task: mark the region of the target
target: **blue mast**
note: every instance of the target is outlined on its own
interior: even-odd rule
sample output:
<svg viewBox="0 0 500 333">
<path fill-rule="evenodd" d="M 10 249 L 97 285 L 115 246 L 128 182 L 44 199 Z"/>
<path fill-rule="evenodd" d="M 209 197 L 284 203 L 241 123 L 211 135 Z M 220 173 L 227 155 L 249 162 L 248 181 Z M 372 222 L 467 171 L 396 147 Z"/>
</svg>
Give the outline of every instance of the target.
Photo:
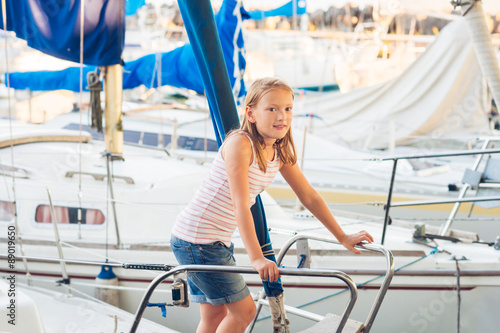
<svg viewBox="0 0 500 333">
<path fill-rule="evenodd" d="M 218 33 L 210 1 L 206 0 L 193 1 L 187 0 L 178 0 L 180 10 L 185 26 L 203 81 L 218 144 L 221 145 L 227 133 L 231 130 L 239 127 L 239 121 L 235 101 L 233 95 Z M 261 199 L 258 195 L 255 205 L 251 208 L 256 228 L 257 236 L 261 245 L 270 243 L 266 219 Z M 281 280 L 273 283 L 263 281 L 264 288 L 267 296 L 279 296 L 283 291 Z M 272 252 L 271 244 L 262 249 L 264 254 Z M 269 259 L 276 261 L 274 254 L 265 256 Z"/>
</svg>

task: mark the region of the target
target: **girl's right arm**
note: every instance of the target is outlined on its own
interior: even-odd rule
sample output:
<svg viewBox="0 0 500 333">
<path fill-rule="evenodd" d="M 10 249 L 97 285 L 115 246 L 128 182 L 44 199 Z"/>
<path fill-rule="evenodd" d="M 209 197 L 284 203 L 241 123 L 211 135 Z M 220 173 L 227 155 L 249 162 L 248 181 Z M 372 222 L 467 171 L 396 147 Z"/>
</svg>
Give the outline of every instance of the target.
<svg viewBox="0 0 500 333">
<path fill-rule="evenodd" d="M 250 210 L 250 200 L 248 176 L 249 167 L 252 161 L 253 154 L 251 143 L 245 135 L 241 134 L 234 134 L 225 142 L 222 154 L 225 161 L 226 169 L 231 196 L 234 208 L 234 212 L 238 228 L 253 267 L 258 271 L 261 279 L 273 282 L 279 278 L 279 272 L 276 264 L 272 261 L 267 259 L 263 256 L 261 248 L 256 235 L 253 217 Z"/>
</svg>

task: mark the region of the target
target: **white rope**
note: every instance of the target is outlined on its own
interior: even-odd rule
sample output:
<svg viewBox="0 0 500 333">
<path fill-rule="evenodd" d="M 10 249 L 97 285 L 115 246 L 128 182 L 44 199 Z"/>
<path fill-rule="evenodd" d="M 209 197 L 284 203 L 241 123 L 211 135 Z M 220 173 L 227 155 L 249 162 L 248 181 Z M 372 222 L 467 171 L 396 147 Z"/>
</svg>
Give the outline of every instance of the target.
<svg viewBox="0 0 500 333">
<path fill-rule="evenodd" d="M 106 254 L 105 256 L 89 250 L 71 244 L 63 241 L 61 241 L 61 244 L 71 248 L 77 249 L 77 250 L 88 253 L 99 258 L 105 259 L 106 260 L 106 264 L 109 264 L 109 260 L 110 261 L 121 264 L 119 265 L 122 265 L 124 262 L 110 257 Z"/>
<path fill-rule="evenodd" d="M 12 121 L 13 117 L 12 112 L 10 90 L 10 76 L 8 47 L 7 46 L 8 42 L 7 21 L 6 11 L 7 11 L 6 5 L 6 1 L 2 0 L 2 16 L 4 31 L 4 42 L 6 73 L 7 100 L 8 104 L 9 126 L 9 139 L 11 143 L 10 146 L 10 152 L 12 172 L 12 191 L 13 195 L 14 203 L 16 202 L 15 189 L 15 178 L 16 180 L 14 169 L 13 139 Z M 15 221 L 17 230 L 17 215 L 14 211 Z M 3 166 L 2 169 L 3 172 Z M 4 175 L 5 178 L 5 172 Z"/>
<path fill-rule="evenodd" d="M 242 29 L 241 6 L 241 0 L 238 0 L 234 9 L 233 14 L 237 19 L 237 23 L 233 37 L 233 60 L 234 66 L 232 75 L 235 79 L 234 85 L 232 91 L 233 89 L 233 95 L 236 101 L 237 100 L 241 89 L 241 81 L 243 78 L 243 74 L 239 67 L 239 55 L 240 51 L 244 54 L 244 49 L 240 50 L 237 43 L 239 34 Z"/>
<path fill-rule="evenodd" d="M 188 202 L 179 202 L 175 203 L 161 202 L 136 203 L 136 202 L 121 200 L 113 199 L 96 195 L 86 195 L 86 197 L 95 199 L 100 200 L 109 200 L 109 202 L 111 202 L 126 205 L 132 205 L 138 207 L 146 207 L 149 209 L 154 209 L 160 211 L 167 212 L 171 211 L 169 209 L 165 209 L 158 207 L 151 207 L 152 205 L 173 206 L 184 206 L 188 204 Z M 63 189 L 60 189 L 59 191 L 68 193 L 72 193 L 71 191 Z M 51 188 L 55 188 L 58 186 L 55 186 Z"/>
<path fill-rule="evenodd" d="M 79 108 L 79 143 L 78 147 L 79 160 L 78 158 L 79 164 L 78 189 L 79 206 L 78 217 L 78 238 L 82 239 L 81 230 L 82 204 L 82 146 L 83 142 L 82 131 L 83 131 L 82 127 L 83 117 L 82 113 L 83 97 L 83 65 L 84 55 L 83 51 L 84 45 L 84 6 L 85 0 L 81 0 L 80 13 L 80 75 Z"/>
</svg>

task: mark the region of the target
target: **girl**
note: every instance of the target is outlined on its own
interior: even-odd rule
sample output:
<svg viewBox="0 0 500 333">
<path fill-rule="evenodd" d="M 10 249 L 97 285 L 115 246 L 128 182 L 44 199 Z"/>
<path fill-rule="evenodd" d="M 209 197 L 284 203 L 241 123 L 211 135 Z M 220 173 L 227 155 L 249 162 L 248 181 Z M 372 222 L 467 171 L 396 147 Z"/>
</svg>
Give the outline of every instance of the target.
<svg viewBox="0 0 500 333">
<path fill-rule="evenodd" d="M 280 276 L 278 268 L 274 262 L 265 258 L 258 242 L 250 209 L 255 202 L 255 196 L 268 187 L 278 170 L 294 191 L 303 205 L 320 220 L 345 248 L 357 254 L 362 253 L 353 246 L 363 241 L 372 242 L 374 238 L 365 231 L 350 235 L 344 233 L 319 194 L 308 182 L 296 163 L 295 149 L 290 129 L 294 94 L 289 85 L 279 78 L 263 78 L 254 82 L 248 92 L 245 102 L 245 114 L 240 130 L 233 131 L 227 137 L 212 165 L 209 174 L 192 200 L 178 217 L 172 232 L 171 246 L 179 264 L 235 265 L 231 237 L 234 231 L 238 228 L 253 267 L 258 271 L 262 280 L 276 281 Z M 201 320 L 196 332 L 243 332 L 255 315 L 255 305 L 243 278 L 237 273 L 188 273 L 188 280 L 192 302 L 200 303 Z"/>
</svg>

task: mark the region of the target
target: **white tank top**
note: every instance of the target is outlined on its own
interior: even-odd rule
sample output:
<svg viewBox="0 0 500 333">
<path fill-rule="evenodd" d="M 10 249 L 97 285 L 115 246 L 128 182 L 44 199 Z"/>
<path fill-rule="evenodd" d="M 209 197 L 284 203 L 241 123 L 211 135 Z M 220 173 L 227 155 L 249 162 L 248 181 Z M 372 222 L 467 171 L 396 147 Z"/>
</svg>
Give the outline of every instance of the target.
<svg viewBox="0 0 500 333">
<path fill-rule="evenodd" d="M 209 173 L 196 193 L 193 198 L 187 206 L 178 216 L 172 231 L 172 234 L 176 237 L 195 244 L 204 244 L 217 241 L 221 241 L 228 246 L 230 246 L 232 236 L 237 226 L 236 220 L 225 167 L 225 162 L 222 156 L 223 144 L 219 150 L 217 155 L 213 162 Z M 252 163 L 249 168 L 248 175 L 250 198 L 250 205 L 254 205 L 256 196 L 265 190 L 270 184 L 279 170 L 280 162 L 276 150 L 273 161 L 267 161 L 267 168 L 266 173 L 261 172 L 255 157 L 255 152 L 252 141 L 246 131 L 240 131 L 239 133 L 245 134 L 252 144 L 253 155 L 254 157 Z"/>
</svg>

